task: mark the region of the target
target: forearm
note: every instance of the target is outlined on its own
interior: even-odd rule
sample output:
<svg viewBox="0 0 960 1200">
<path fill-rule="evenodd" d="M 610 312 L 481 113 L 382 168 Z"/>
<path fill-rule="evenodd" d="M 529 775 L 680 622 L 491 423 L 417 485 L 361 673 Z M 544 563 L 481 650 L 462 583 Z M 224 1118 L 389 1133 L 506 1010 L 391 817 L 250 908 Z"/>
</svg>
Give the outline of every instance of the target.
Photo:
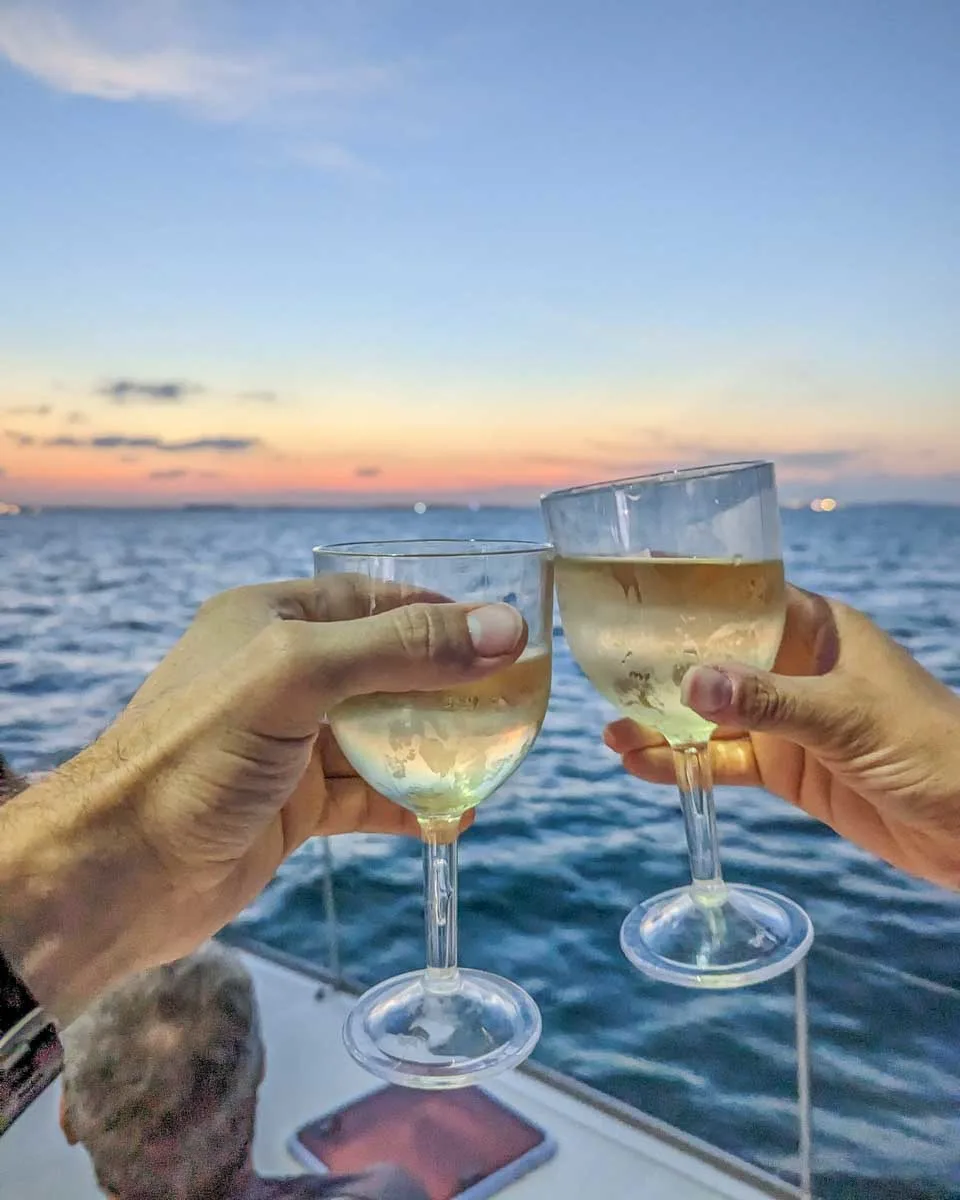
<svg viewBox="0 0 960 1200">
<path fill-rule="evenodd" d="M 94 746 L 67 767 L 22 792 L 0 809 L 0 950 L 46 1011 L 62 1024 L 69 1021 L 88 1001 L 131 969 L 134 950 L 125 934 L 130 898 L 135 895 L 134 865 L 123 807 L 131 772 L 125 764 L 110 763 L 104 747 Z"/>
</svg>

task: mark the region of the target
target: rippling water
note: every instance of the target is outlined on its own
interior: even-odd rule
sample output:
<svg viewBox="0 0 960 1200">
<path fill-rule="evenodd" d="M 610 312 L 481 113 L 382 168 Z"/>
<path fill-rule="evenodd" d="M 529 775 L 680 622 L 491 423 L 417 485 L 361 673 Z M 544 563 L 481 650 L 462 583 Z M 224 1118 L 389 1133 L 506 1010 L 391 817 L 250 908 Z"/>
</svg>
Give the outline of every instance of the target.
<svg viewBox="0 0 960 1200">
<path fill-rule="evenodd" d="M 483 810 L 462 846 L 462 959 L 522 981 L 543 1008 L 545 1032 L 537 1057 L 720 1146 L 789 1176 L 795 1168 L 794 1043 L 789 979 L 738 993 L 699 994 L 645 981 L 622 960 L 617 943 L 620 920 L 637 899 L 685 881 L 686 866 L 680 815 L 673 793 L 625 777 L 599 739 L 609 711 L 574 667 L 559 636 L 550 712 L 541 738 L 521 770 Z M 818 931 L 810 969 L 816 1169 L 819 1196 L 904 1199 L 960 1196 L 960 898 L 898 874 L 764 793 L 727 791 L 718 800 L 723 854 L 727 877 L 782 890 L 807 906 Z M 109 721 L 185 626 L 198 602 L 212 592 L 243 582 L 311 573 L 309 548 L 318 541 L 414 536 L 543 537 L 536 511 L 429 511 L 423 516 L 398 511 L 60 512 L 0 521 L 0 747 L 21 770 L 46 769 L 80 748 Z M 960 508 L 881 507 L 784 514 L 788 573 L 800 584 L 844 598 L 871 614 L 941 678 L 960 690 Z M 421 963 L 420 856 L 414 843 L 351 836 L 335 843 L 344 961 L 350 973 L 370 982 Z M 245 932 L 321 962 L 325 953 L 317 848 L 306 848 L 288 864 L 242 921 Z"/>
</svg>

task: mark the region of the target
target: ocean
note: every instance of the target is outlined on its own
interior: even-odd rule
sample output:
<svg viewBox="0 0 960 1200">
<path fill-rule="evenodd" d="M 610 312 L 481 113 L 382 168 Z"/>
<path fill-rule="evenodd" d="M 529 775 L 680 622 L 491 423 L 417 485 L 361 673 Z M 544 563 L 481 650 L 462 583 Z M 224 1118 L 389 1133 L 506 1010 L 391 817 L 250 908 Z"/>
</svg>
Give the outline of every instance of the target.
<svg viewBox="0 0 960 1200">
<path fill-rule="evenodd" d="M 536 1058 L 789 1179 L 797 1167 L 792 989 L 789 978 L 735 993 L 697 993 L 647 981 L 630 968 L 617 948 L 620 921 L 637 900 L 686 881 L 687 865 L 675 792 L 627 778 L 599 736 L 611 712 L 573 665 L 558 627 L 552 701 L 543 733 L 520 771 L 480 811 L 461 847 L 461 956 L 464 963 L 516 978 L 534 995 L 543 1010 L 544 1034 Z M 807 907 L 817 929 L 810 969 L 815 1174 L 818 1197 L 905 1200 L 960 1197 L 960 898 L 889 868 L 771 796 L 725 789 L 717 797 L 725 876 L 785 892 Z M 202 598 L 236 584 L 310 574 L 314 543 L 370 538 L 491 536 L 543 539 L 536 510 L 430 508 L 422 515 L 406 510 L 52 511 L 0 520 L 0 749 L 20 771 L 51 768 L 98 735 L 180 633 Z M 960 691 L 960 509 L 917 505 L 784 512 L 785 556 L 790 579 L 841 598 L 865 610 L 943 680 Z M 351 835 L 333 842 L 344 970 L 371 983 L 423 963 L 420 858 L 414 842 Z M 237 926 L 246 934 L 322 964 L 325 959 L 320 847 L 310 845 L 289 861 Z"/>
</svg>

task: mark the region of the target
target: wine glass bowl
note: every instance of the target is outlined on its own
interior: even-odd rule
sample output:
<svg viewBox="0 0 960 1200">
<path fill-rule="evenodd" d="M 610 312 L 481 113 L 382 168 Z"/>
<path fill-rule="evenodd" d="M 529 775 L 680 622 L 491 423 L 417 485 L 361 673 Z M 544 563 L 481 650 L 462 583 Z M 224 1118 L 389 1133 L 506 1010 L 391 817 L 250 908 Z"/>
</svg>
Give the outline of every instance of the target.
<svg viewBox="0 0 960 1200">
<path fill-rule="evenodd" d="M 553 575 L 551 547 L 522 542 L 434 540 L 347 544 L 314 549 L 315 574 L 350 575 L 365 615 L 424 599 L 482 605 L 507 602 L 526 620 L 526 643 L 518 660 L 479 680 L 426 691 L 365 694 L 343 702 L 327 715 L 343 755 L 370 786 L 417 815 L 423 842 L 427 968 L 383 982 L 361 996 L 348 1018 L 343 1035 L 350 1054 L 373 1074 L 396 1083 L 423 1088 L 461 1088 L 523 1062 L 539 1040 L 542 1019 L 534 1002 L 521 987 L 496 975 L 457 966 L 457 834 L 462 815 L 495 792 L 523 760 L 536 739 L 548 705 L 551 672 Z"/>
<path fill-rule="evenodd" d="M 715 726 L 682 703 L 682 681 L 691 667 L 738 662 L 764 670 L 773 666 L 782 634 L 786 607 L 774 467 L 768 462 L 748 462 L 681 470 L 550 493 L 542 499 L 544 516 L 556 550 L 556 584 L 563 629 L 572 654 L 592 684 L 626 716 L 661 732 L 674 754 L 693 883 L 640 905 L 624 920 L 620 943 L 629 960 L 648 975 L 690 987 L 736 987 L 773 977 L 792 967 L 806 954 L 813 936 L 809 919 L 794 902 L 761 889 L 726 885 L 721 874 L 708 749 Z"/>
</svg>

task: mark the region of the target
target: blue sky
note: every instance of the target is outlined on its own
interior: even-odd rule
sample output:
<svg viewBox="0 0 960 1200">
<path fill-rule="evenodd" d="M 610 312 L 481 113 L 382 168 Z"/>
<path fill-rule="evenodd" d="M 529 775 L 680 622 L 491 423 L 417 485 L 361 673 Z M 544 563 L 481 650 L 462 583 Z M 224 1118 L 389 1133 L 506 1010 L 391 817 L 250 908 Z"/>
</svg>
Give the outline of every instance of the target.
<svg viewBox="0 0 960 1200">
<path fill-rule="evenodd" d="M 776 456 L 784 494 L 960 500 L 960 3 L 697 0 L 594 2 L 364 3 L 222 0 L 0 0 L 0 95 L 5 131 L 0 208 L 3 248 L 0 490 L 22 500 L 386 497 L 530 499 L 545 487 L 749 453 Z"/>
</svg>

